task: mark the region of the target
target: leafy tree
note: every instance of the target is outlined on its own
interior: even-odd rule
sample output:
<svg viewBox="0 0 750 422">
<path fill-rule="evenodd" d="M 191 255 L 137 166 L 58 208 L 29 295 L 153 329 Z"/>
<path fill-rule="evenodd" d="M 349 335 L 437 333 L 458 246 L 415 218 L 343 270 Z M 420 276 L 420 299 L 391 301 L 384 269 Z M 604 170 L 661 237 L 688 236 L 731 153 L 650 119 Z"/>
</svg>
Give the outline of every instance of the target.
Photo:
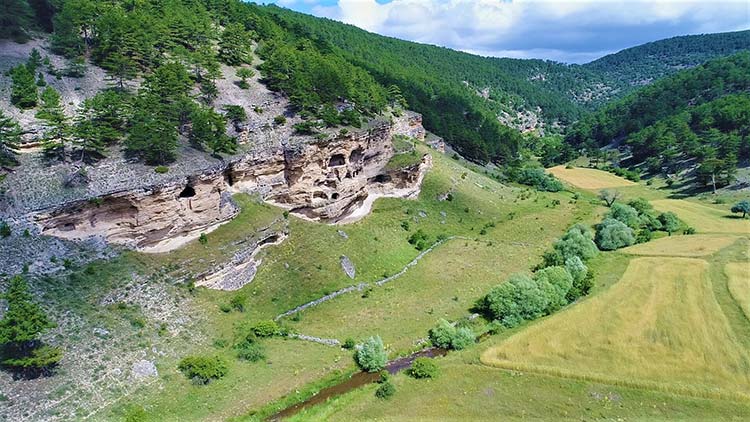
<svg viewBox="0 0 750 422">
<path fill-rule="evenodd" d="M 613 250 L 632 245 L 635 241 L 633 230 L 623 223 L 612 218 L 606 218 L 604 221 L 596 226 L 596 230 L 595 241 L 601 250 Z"/>
<path fill-rule="evenodd" d="M 473 333 L 469 328 L 463 327 L 457 328 L 447 321 L 443 319 L 440 319 L 437 326 L 429 331 L 429 337 L 433 345 L 444 349 L 461 350 L 474 343 L 475 337 Z"/>
<path fill-rule="evenodd" d="M 750 211 L 750 201 L 744 200 L 741 201 L 732 206 L 731 211 L 733 213 L 742 213 L 742 218 L 744 219 Z"/>
<path fill-rule="evenodd" d="M 386 382 L 381 383 L 379 387 L 376 389 L 375 396 L 378 398 L 386 400 L 391 398 L 395 394 L 396 390 L 392 382 L 388 381 L 384 381 Z"/>
<path fill-rule="evenodd" d="M 0 321 L 0 345 L 2 345 L 2 364 L 12 370 L 19 372 L 24 376 L 35 376 L 48 373 L 51 369 L 55 367 L 62 357 L 62 353 L 60 349 L 44 345 L 39 339 L 39 335 L 56 326 L 47 317 L 39 306 L 34 302 L 24 278 L 20 276 L 14 276 L 10 281 L 7 291 L 3 296 L 7 303 L 7 310 Z"/>
<path fill-rule="evenodd" d="M 535 280 L 528 275 L 520 273 L 513 275 L 505 282 L 495 287 L 484 297 L 477 302 L 476 306 L 477 310 L 486 315 L 489 319 L 498 320 L 506 327 L 514 327 L 526 320 L 533 320 L 543 315 L 548 305 L 548 299 Z"/>
<path fill-rule="evenodd" d="M 666 212 L 659 215 L 658 219 L 662 226 L 665 231 L 667 231 L 670 236 L 674 232 L 678 231 L 681 225 L 679 218 L 674 213 L 670 212 Z"/>
<path fill-rule="evenodd" d="M 21 140 L 21 129 L 19 125 L 15 120 L 8 116 L 6 116 L 0 109 L 0 166 L 12 166 L 18 164 L 15 156 L 18 152 Z"/>
<path fill-rule="evenodd" d="M 26 109 L 36 107 L 38 100 L 38 93 L 34 78 L 34 73 L 30 71 L 27 66 L 22 64 L 10 69 L 10 75 L 12 80 L 11 103 L 16 106 L 22 109 Z"/>
<path fill-rule="evenodd" d="M 51 86 L 47 86 L 41 96 L 42 104 L 36 115 L 36 117 L 46 121 L 47 127 L 41 139 L 44 152 L 46 156 L 61 159 L 65 159 L 65 149 L 71 140 L 71 129 L 69 119 L 62 106 L 60 94 Z"/>
<path fill-rule="evenodd" d="M 539 270 L 534 274 L 534 278 L 539 287 L 546 293 L 547 305 L 545 309 L 545 314 L 550 314 L 557 311 L 568 303 L 566 297 L 573 285 L 573 279 L 565 267 L 557 266 L 552 266 Z"/>
<path fill-rule="evenodd" d="M 387 362 L 387 354 L 380 336 L 374 336 L 376 337 L 371 337 L 363 343 L 355 353 L 355 361 L 364 371 L 371 372 L 376 372 L 384 368 Z"/>
<path fill-rule="evenodd" d="M 641 220 L 637 210 L 631 206 L 619 203 L 613 203 L 606 217 L 620 221 L 624 223 L 629 227 L 633 229 L 639 228 L 641 224 Z"/>
<path fill-rule="evenodd" d="M 588 294 L 592 286 L 592 278 L 588 268 L 578 256 L 575 256 L 565 261 L 565 268 L 571 276 L 573 280 L 572 286 L 566 296 L 567 302 L 572 302 L 580 297 Z"/>
<path fill-rule="evenodd" d="M 604 189 L 599 192 L 599 198 L 604 201 L 607 206 L 610 207 L 614 204 L 616 200 L 620 198 L 621 194 L 618 190 L 608 189 Z"/>
<path fill-rule="evenodd" d="M 543 267 L 547 266 L 564 265 L 567 260 L 576 257 L 583 261 L 589 260 L 598 254 L 598 249 L 593 240 L 593 233 L 589 228 L 581 224 L 577 224 L 572 227 L 558 240 L 553 245 L 553 251 L 545 253 Z"/>
<path fill-rule="evenodd" d="M 207 384 L 212 380 L 219 379 L 225 376 L 228 372 L 228 366 L 226 362 L 223 358 L 216 356 L 189 356 L 182 359 L 178 365 L 178 369 L 188 378 L 194 380 L 194 382 L 202 384 Z"/>
</svg>

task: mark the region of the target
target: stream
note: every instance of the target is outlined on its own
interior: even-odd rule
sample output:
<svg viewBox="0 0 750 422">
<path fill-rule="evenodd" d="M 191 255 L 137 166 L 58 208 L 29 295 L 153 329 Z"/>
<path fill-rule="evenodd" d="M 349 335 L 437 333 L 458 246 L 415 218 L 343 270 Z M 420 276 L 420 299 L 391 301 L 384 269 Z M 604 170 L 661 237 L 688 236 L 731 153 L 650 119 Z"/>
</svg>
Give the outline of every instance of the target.
<svg viewBox="0 0 750 422">
<path fill-rule="evenodd" d="M 288 407 L 267 418 L 266 420 L 276 422 L 292 416 L 305 409 L 327 401 L 328 399 L 340 396 L 353 390 L 376 381 L 380 379 L 380 372 L 357 372 L 348 379 L 335 385 L 323 389 L 311 397 L 304 401 Z M 415 359 L 419 357 L 427 357 L 432 358 L 446 355 L 448 351 L 445 349 L 431 347 L 423 349 L 408 356 L 398 358 L 388 362 L 384 369 L 391 374 L 395 374 L 403 370 L 410 368 Z"/>
</svg>

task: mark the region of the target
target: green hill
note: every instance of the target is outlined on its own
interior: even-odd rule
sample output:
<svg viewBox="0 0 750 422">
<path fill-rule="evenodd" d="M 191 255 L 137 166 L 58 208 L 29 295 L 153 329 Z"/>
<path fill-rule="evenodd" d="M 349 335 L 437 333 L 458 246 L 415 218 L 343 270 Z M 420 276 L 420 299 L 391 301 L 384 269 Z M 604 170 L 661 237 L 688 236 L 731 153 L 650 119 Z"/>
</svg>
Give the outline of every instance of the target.
<svg viewBox="0 0 750 422">
<path fill-rule="evenodd" d="M 608 55 L 584 65 L 587 69 L 601 73 L 614 82 L 621 83 L 626 91 L 631 88 L 651 83 L 663 77 L 671 75 L 687 68 L 694 67 L 712 59 L 733 54 L 750 48 L 750 30 L 734 32 L 681 36 L 648 43 L 623 50 L 614 54 Z"/>
</svg>

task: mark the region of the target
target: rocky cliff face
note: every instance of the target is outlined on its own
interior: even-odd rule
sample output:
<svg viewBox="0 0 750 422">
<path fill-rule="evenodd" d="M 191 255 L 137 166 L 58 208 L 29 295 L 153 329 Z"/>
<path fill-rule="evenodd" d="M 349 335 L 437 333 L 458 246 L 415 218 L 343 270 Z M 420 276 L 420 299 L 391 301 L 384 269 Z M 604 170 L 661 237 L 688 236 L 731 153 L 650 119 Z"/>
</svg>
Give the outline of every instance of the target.
<svg viewBox="0 0 750 422">
<path fill-rule="evenodd" d="M 164 184 L 113 193 L 86 200 L 81 200 L 33 215 L 42 233 L 69 239 L 101 237 L 112 243 L 161 251 L 168 250 L 181 244 L 174 239 L 187 239 L 232 218 L 239 211 L 231 199 L 231 193 L 240 192 L 253 193 L 309 218 L 327 220 L 339 218 L 356 203 L 367 197 L 371 188 L 377 188 L 379 194 L 390 188 L 403 189 L 420 183 L 424 165 L 396 172 L 386 172 L 385 166 L 393 155 L 392 136 L 401 134 L 424 139 L 420 114 L 408 113 L 389 122 L 376 122 L 367 130 L 338 136 L 329 140 L 277 147 L 261 152 L 254 152 L 191 176 Z"/>
</svg>

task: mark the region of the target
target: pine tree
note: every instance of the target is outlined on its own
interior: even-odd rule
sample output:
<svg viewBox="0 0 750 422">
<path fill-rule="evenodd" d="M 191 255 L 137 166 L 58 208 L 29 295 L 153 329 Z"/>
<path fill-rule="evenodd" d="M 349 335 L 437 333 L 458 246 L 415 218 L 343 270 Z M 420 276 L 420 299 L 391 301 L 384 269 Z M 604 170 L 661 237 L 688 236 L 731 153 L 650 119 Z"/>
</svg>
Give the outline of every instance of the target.
<svg viewBox="0 0 750 422">
<path fill-rule="evenodd" d="M 56 326 L 48 318 L 40 307 L 34 302 L 24 278 L 20 276 L 14 276 L 10 281 L 8 289 L 3 296 L 7 303 L 7 310 L 0 321 L 0 345 L 2 345 L 2 355 L 0 362 L 5 366 L 26 376 L 39 374 L 47 372 L 57 364 L 62 357 L 62 352 L 57 348 L 46 346 L 39 340 L 39 335 Z"/>
<path fill-rule="evenodd" d="M 17 41 L 26 41 L 28 37 L 27 31 L 32 23 L 33 13 L 31 8 L 26 0 L 3 0 L 0 4 L 0 39 L 7 38 L 11 38 Z"/>
<path fill-rule="evenodd" d="M 215 155 L 222 153 L 232 153 L 236 151 L 236 140 L 226 135 L 226 121 L 224 116 L 207 107 L 196 107 L 191 114 L 192 127 L 189 138 L 194 147 L 201 148 L 207 147 Z"/>
<path fill-rule="evenodd" d="M 229 24 L 222 33 L 219 42 L 219 56 L 222 61 L 228 65 L 233 66 L 238 66 L 242 64 L 250 64 L 252 61 L 250 43 L 252 36 L 241 24 Z"/>
<path fill-rule="evenodd" d="M 125 90 L 125 81 L 134 78 L 137 74 L 137 62 L 130 57 L 119 52 L 114 53 L 109 55 L 102 64 L 102 67 L 108 70 L 109 77 L 115 81 L 117 87 L 121 90 Z"/>
<path fill-rule="evenodd" d="M 100 158 L 106 155 L 106 147 L 124 138 L 127 111 L 127 104 L 124 95 L 115 91 L 107 90 L 99 93 L 95 96 L 84 101 L 78 111 L 74 122 L 73 131 L 75 138 L 74 143 L 80 153 L 80 161 L 93 158 Z"/>
<path fill-rule="evenodd" d="M 41 55 L 37 49 L 33 48 L 31 52 L 28 60 L 26 65 L 29 70 L 32 74 L 36 72 L 36 70 L 40 67 L 42 63 L 42 59 Z"/>
<path fill-rule="evenodd" d="M 70 128 L 69 119 L 66 115 L 62 106 L 60 94 L 53 87 L 49 86 L 41 94 L 42 105 L 39 111 L 37 112 L 36 117 L 46 121 L 47 125 L 47 129 L 41 138 L 43 150 L 47 156 L 61 159 L 65 159 L 65 149 L 66 145 L 70 140 Z"/>
<path fill-rule="evenodd" d="M 148 164 L 164 164 L 174 159 L 178 143 L 178 132 L 175 124 L 170 118 L 169 113 L 165 113 L 158 97 L 153 94 L 146 93 L 139 96 L 136 100 L 128 138 L 126 140 L 126 149 L 129 154 L 142 156 Z"/>
<path fill-rule="evenodd" d="M 21 139 L 21 129 L 18 123 L 10 117 L 5 116 L 0 109 L 0 166 L 9 166 L 18 164 L 15 158 Z"/>
<path fill-rule="evenodd" d="M 37 88 L 33 74 L 26 65 L 19 65 L 11 69 L 12 86 L 11 103 L 20 108 L 25 109 L 32 108 L 36 106 L 38 102 L 38 95 Z"/>
</svg>

